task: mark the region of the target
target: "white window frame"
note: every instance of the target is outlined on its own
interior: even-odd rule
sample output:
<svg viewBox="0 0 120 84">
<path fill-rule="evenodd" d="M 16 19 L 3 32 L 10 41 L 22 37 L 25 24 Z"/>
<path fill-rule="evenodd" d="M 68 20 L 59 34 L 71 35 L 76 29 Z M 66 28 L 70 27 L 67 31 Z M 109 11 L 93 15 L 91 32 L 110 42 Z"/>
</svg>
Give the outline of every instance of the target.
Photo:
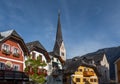
<svg viewBox="0 0 120 84">
<path fill-rule="evenodd" d="M 7 51 L 10 51 L 10 45 L 5 43 L 3 43 L 2 46 L 1 50 L 2 49 L 3 49 Z M 8 46 L 8 49 L 4 47 L 5 45 Z"/>
<path fill-rule="evenodd" d="M 19 53 L 19 51 L 20 53 L 19 48 L 18 48 L 14 46 L 13 45 L 12 50 L 13 55 L 15 53 Z M 17 49 L 17 52 L 14 50 Z"/>
</svg>

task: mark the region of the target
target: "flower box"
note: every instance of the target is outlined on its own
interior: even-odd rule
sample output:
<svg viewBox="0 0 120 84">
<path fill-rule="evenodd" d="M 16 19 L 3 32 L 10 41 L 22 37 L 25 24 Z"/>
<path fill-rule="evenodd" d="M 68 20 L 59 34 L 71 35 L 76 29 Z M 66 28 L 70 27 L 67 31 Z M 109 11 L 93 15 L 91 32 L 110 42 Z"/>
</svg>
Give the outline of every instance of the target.
<svg viewBox="0 0 120 84">
<path fill-rule="evenodd" d="M 13 53 L 13 56 L 18 57 L 21 55 L 18 53 Z"/>
<path fill-rule="evenodd" d="M 2 53 L 6 55 L 10 55 L 11 54 L 10 50 L 8 50 L 2 49 Z"/>
</svg>

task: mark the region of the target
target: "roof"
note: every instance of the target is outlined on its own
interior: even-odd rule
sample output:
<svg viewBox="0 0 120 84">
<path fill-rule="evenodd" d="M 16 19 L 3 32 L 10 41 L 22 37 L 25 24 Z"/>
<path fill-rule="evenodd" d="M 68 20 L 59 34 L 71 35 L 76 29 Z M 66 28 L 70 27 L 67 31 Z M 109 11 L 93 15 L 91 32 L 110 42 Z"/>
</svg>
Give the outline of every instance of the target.
<svg viewBox="0 0 120 84">
<path fill-rule="evenodd" d="M 116 64 L 119 60 L 120 62 L 120 57 L 113 63 Z"/>
<path fill-rule="evenodd" d="M 54 56 L 52 57 L 58 58 L 61 63 L 65 63 L 65 61 L 60 57 L 62 56 L 57 55 L 53 52 L 49 52 L 49 55 Z"/>
<path fill-rule="evenodd" d="M 39 41 L 31 41 L 33 42 L 26 43 L 26 45 L 28 49 L 30 52 L 34 50 L 43 54 L 44 54 L 45 58 L 46 58 L 47 62 L 50 62 L 50 58 L 48 52 L 47 51 Z"/>
<path fill-rule="evenodd" d="M 98 71 L 96 66 L 95 65 L 86 63 L 83 59 L 67 59 L 65 64 L 64 67 L 65 73 L 68 73 L 73 74 L 76 70 L 77 72 L 77 70 L 79 66 L 83 66 L 88 67 L 93 69 L 98 77 L 100 76 L 100 73 Z"/>
<path fill-rule="evenodd" d="M 60 20 L 60 13 L 58 13 L 58 22 L 57 26 L 56 39 L 55 44 L 53 50 L 54 53 L 58 55 L 59 55 L 59 51 L 61 50 L 59 50 L 62 43 L 63 42 L 62 33 Z"/>
<path fill-rule="evenodd" d="M 13 35 L 20 38 L 22 37 L 14 30 L 7 30 L 9 31 L 0 32 L 0 38 L 1 36 L 0 41 L 1 41 L 8 37 L 8 36 Z"/>
<path fill-rule="evenodd" d="M 19 42 L 19 43 L 25 54 L 26 55 L 28 55 L 28 50 L 23 39 L 22 38 L 16 31 L 12 29 L 13 30 L 3 31 L 5 32 L 0 32 L 0 41 L 1 43 L 9 39 L 12 39 L 18 42 Z"/>
<path fill-rule="evenodd" d="M 87 54 L 79 58 L 87 58 L 89 61 L 90 59 L 95 61 L 95 63 L 97 63 L 103 60 L 103 58 L 105 54 L 103 53 L 96 53 L 92 54 L 94 53 L 91 53 Z"/>
<path fill-rule="evenodd" d="M 27 46 L 30 51 L 33 47 L 37 47 L 46 51 L 47 51 L 39 41 L 34 41 L 26 43 Z"/>
</svg>

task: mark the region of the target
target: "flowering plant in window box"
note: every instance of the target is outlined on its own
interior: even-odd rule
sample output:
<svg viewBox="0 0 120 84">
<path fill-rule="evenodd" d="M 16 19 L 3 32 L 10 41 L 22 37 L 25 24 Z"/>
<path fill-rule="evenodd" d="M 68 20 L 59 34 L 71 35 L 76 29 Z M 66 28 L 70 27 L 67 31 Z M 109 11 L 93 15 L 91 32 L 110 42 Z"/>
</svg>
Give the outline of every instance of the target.
<svg viewBox="0 0 120 84">
<path fill-rule="evenodd" d="M 18 53 L 13 53 L 13 56 L 18 57 L 21 55 Z"/>
<path fill-rule="evenodd" d="M 8 55 L 12 54 L 11 53 L 10 50 L 8 50 L 2 49 L 2 53 Z"/>
</svg>

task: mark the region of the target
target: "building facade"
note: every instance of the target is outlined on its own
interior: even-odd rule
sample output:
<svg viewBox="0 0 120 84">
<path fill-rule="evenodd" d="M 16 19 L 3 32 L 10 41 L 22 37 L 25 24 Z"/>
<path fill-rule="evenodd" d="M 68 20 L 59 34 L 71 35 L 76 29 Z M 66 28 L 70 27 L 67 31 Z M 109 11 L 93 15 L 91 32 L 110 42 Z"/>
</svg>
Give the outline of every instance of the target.
<svg viewBox="0 0 120 84">
<path fill-rule="evenodd" d="M 109 83 L 110 82 L 110 78 L 109 65 L 108 61 L 105 54 L 103 53 L 99 53 L 97 54 L 88 54 L 82 57 L 81 58 L 85 60 L 86 58 L 87 61 L 86 62 L 90 63 L 88 64 L 92 64 L 96 65 L 97 68 L 99 73 L 101 73 L 101 77 L 99 79 L 99 83 Z"/>
<path fill-rule="evenodd" d="M 23 40 L 17 33 L 15 30 L 12 30 L 3 32 L 0 33 L 2 37 L 0 39 L 0 66 L 1 64 L 0 69 L 7 70 L 18 71 L 22 71 L 23 73 L 24 67 L 24 56 L 28 53 L 27 48 Z"/>
<path fill-rule="evenodd" d="M 51 60 L 47 51 L 39 41 L 35 41 L 27 43 L 26 44 L 26 45 L 30 53 L 30 59 L 36 60 L 39 56 L 41 60 L 41 62 L 43 62 L 47 65 L 43 67 L 40 66 L 38 69 L 38 71 L 42 71 L 42 69 L 44 73 L 45 71 L 46 75 L 50 75 L 49 67 L 50 63 L 50 59 Z M 25 60 L 29 59 L 27 57 L 26 56 Z M 30 67 L 30 69 L 31 69 L 31 68 Z"/>
<path fill-rule="evenodd" d="M 76 59 L 72 58 L 74 59 L 68 59 L 65 64 L 64 67 L 64 73 L 63 80 L 63 84 L 99 84 L 99 80 L 100 74 L 97 69 L 97 68 L 94 64 L 90 64 L 86 62 L 82 59 L 78 59 L 74 58 Z"/>
<path fill-rule="evenodd" d="M 1 76 L 0 79 L 5 80 L 13 81 L 14 80 L 16 81 L 17 79 L 21 80 L 25 80 L 24 79 L 22 75 L 24 75 L 24 56 L 28 54 L 28 50 L 24 42 L 24 41 L 18 33 L 14 30 L 7 30 L 9 31 L 0 32 L 0 73 L 3 75 L 0 75 Z"/>
<path fill-rule="evenodd" d="M 120 83 L 120 58 L 116 60 L 115 63 L 115 77 L 116 75 L 115 79 L 116 77 L 116 82 L 119 83 Z"/>
<path fill-rule="evenodd" d="M 96 74 L 92 68 L 83 66 L 79 66 L 77 70 L 78 71 L 74 71 L 76 72 L 71 76 L 72 78 L 71 84 L 98 84 L 98 78 Z"/>
</svg>

